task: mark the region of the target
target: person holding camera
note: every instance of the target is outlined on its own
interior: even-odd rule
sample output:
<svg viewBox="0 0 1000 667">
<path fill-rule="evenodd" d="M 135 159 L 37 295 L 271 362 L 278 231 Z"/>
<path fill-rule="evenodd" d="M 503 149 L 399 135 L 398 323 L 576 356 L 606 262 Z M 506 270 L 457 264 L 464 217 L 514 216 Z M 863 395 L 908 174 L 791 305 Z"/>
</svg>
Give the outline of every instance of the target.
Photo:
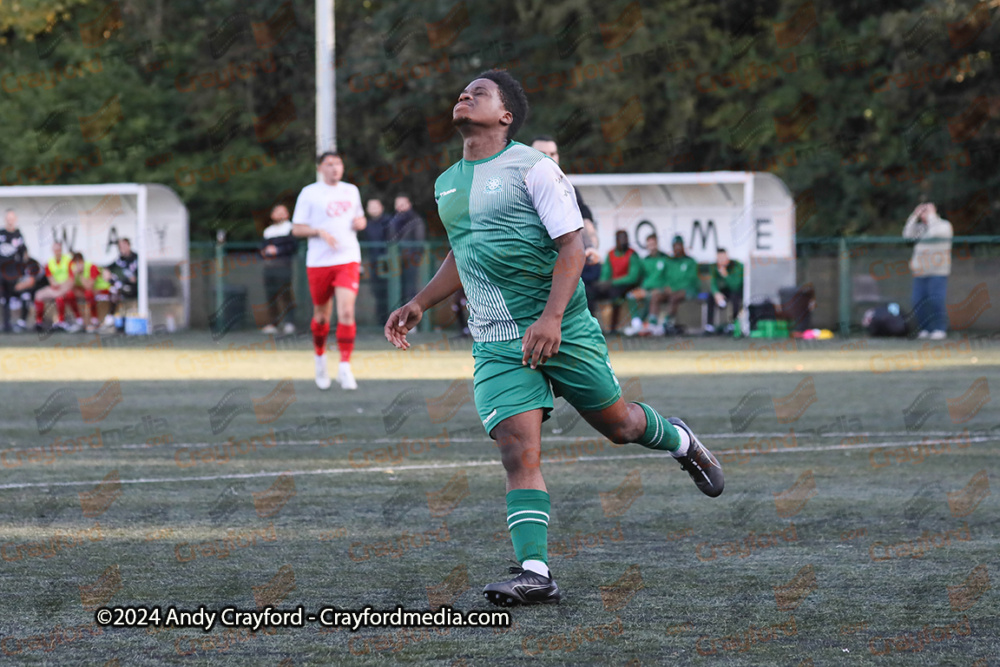
<svg viewBox="0 0 1000 667">
<path fill-rule="evenodd" d="M 944 340 L 947 335 L 948 318 L 945 305 L 946 301 L 947 281 L 950 274 L 953 231 L 951 223 L 939 217 L 934 203 L 926 202 L 917 206 L 907 220 L 902 233 L 904 238 L 916 241 L 910 266 L 913 277 L 912 306 L 918 323 L 919 339 Z"/>
</svg>

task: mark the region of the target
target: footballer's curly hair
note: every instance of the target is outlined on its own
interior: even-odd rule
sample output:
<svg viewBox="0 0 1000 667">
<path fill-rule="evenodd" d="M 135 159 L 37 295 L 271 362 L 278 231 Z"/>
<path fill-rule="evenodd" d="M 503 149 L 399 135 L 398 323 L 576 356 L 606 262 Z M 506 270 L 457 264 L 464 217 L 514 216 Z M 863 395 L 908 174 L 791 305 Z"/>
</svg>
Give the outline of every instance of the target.
<svg viewBox="0 0 1000 667">
<path fill-rule="evenodd" d="M 527 118 L 529 113 L 529 104 L 525 93 L 520 83 L 506 70 L 492 69 L 479 74 L 477 78 L 484 78 L 492 81 L 497 85 L 501 101 L 505 109 L 511 113 L 513 118 L 507 129 L 507 139 L 512 140 Z"/>
</svg>

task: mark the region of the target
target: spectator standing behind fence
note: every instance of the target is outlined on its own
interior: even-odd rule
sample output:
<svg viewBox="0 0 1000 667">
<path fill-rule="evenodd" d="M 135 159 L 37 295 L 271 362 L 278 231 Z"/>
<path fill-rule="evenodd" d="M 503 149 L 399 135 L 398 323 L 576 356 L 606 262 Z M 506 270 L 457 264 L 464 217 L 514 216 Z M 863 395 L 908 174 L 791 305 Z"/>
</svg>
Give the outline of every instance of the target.
<svg viewBox="0 0 1000 667">
<path fill-rule="evenodd" d="M 12 209 L 7 209 L 5 216 L 5 226 L 0 231 L 0 296 L 3 300 L 3 332 L 8 333 L 12 332 L 11 317 L 11 308 L 15 293 L 14 288 L 23 271 L 23 265 L 27 256 L 27 250 L 22 234 L 18 228 L 16 212 Z"/>
<path fill-rule="evenodd" d="M 263 334 L 276 334 L 280 326 L 285 334 L 295 333 L 294 321 L 295 311 L 294 291 L 292 287 L 293 275 L 293 262 L 298 249 L 298 240 L 292 233 L 293 226 L 287 207 L 280 204 L 274 207 L 271 212 L 272 223 L 264 229 L 260 253 L 264 259 L 264 281 L 269 317 L 269 323 L 262 328 Z"/>
<path fill-rule="evenodd" d="M 628 246 L 628 233 L 624 230 L 618 230 L 615 235 L 616 246 L 609 253 L 602 269 L 598 286 L 598 295 L 601 300 L 612 300 L 612 309 L 608 332 L 616 334 L 623 297 L 630 291 L 638 286 L 642 275 L 642 267 L 640 259 L 637 253 Z"/>
<path fill-rule="evenodd" d="M 398 194 L 394 201 L 395 214 L 390 221 L 388 243 L 399 247 L 400 296 L 401 304 L 405 304 L 415 296 L 418 290 L 419 268 L 424 256 L 424 244 L 426 237 L 426 224 L 422 218 L 412 207 L 411 201 L 406 194 Z M 406 247 L 397 245 L 406 242 Z"/>
<path fill-rule="evenodd" d="M 912 303 L 918 321 L 919 331 L 918 337 L 939 340 L 946 338 L 948 320 L 945 306 L 948 277 L 950 273 L 953 230 L 951 223 L 939 217 L 935 205 L 928 202 L 917 206 L 906 222 L 902 234 L 904 238 L 916 241 L 910 267 L 913 278 Z"/>
<path fill-rule="evenodd" d="M 389 232 L 389 226 L 392 216 L 386 214 L 383 204 L 377 199 L 369 199 L 366 205 L 366 213 L 368 221 L 364 234 L 367 242 L 372 244 L 367 251 L 369 274 L 368 278 L 375 298 L 376 316 L 376 322 L 383 322 L 388 319 L 388 290 L 386 278 L 387 272 L 386 259 L 386 243 Z"/>
<path fill-rule="evenodd" d="M 601 274 L 601 259 L 598 247 L 598 235 L 592 212 L 584 202 L 579 190 L 574 187 L 574 191 L 584 224 L 583 233 L 583 239 L 585 251 L 585 263 L 581 275 L 585 288 L 589 311 L 595 316 L 597 313 L 596 307 L 599 294 L 598 285 Z M 554 138 L 549 135 L 538 135 L 531 141 L 531 147 L 550 157 L 558 165 L 560 161 L 558 147 Z"/>
<path fill-rule="evenodd" d="M 743 295 L 743 266 L 740 262 L 730 259 L 725 248 L 717 248 L 717 261 L 712 267 L 710 278 L 710 297 L 707 303 L 707 323 L 705 327 L 705 333 L 715 333 L 715 317 L 716 309 L 725 309 L 727 303 L 732 303 L 732 322 L 725 328 L 725 333 L 732 333 L 736 321 L 742 307 Z"/>
</svg>

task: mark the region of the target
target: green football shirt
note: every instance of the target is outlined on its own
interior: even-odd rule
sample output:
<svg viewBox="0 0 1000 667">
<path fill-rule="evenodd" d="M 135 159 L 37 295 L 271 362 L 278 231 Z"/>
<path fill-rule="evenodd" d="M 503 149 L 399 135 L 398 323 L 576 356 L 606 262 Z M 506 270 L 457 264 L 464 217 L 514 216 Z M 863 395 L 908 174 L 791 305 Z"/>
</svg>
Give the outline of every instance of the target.
<svg viewBox="0 0 1000 667">
<path fill-rule="evenodd" d="M 730 260 L 726 277 L 721 277 L 717 263 L 712 265 L 710 281 L 710 290 L 712 293 L 719 292 L 721 288 L 726 287 L 732 292 L 737 292 L 742 293 L 743 283 L 743 264 L 735 260 Z"/>
<path fill-rule="evenodd" d="M 673 291 L 685 290 L 687 299 L 694 299 L 700 291 L 700 280 L 698 274 L 698 263 L 688 255 L 681 258 L 669 258 L 667 270 L 667 287 Z"/>
<path fill-rule="evenodd" d="M 643 273 L 643 277 L 641 287 L 646 290 L 662 289 L 667 287 L 667 277 L 669 257 L 659 251 L 656 255 L 649 255 L 642 259 Z"/>
<path fill-rule="evenodd" d="M 468 302 L 470 332 L 476 342 L 495 342 L 522 338 L 526 328 L 536 321 L 543 311 L 550 294 L 558 249 L 553 239 L 584 227 L 573 187 L 555 162 L 540 152 L 518 142 L 510 142 L 506 148 L 491 157 L 475 161 L 460 160 L 439 176 L 434 185 L 439 214 L 446 231 Z M 580 280 L 564 314 L 564 322 L 587 309 L 584 287 Z"/>
</svg>

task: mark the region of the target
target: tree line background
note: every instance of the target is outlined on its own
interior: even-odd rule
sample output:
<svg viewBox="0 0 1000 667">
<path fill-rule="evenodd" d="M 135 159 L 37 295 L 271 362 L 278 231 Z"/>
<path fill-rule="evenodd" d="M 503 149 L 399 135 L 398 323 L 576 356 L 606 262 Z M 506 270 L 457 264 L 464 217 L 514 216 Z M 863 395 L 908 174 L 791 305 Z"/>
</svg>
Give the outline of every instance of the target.
<svg viewBox="0 0 1000 667">
<path fill-rule="evenodd" d="M 476 73 L 494 66 L 508 67 L 528 89 L 532 114 L 517 138 L 526 142 L 540 132 L 556 136 L 566 172 L 641 172 L 731 170 L 772 171 L 784 180 L 797 198 L 799 236 L 896 234 L 918 200 L 931 198 L 960 234 L 997 233 L 1000 198 L 1000 84 L 996 72 L 1000 2 L 946 2 L 767 0 L 756 2 L 513 0 L 509 2 L 340 0 L 336 6 L 338 149 L 346 156 L 347 180 L 360 186 L 363 199 L 409 193 L 436 235 L 442 234 L 431 192 L 436 174 L 461 157 L 461 141 L 447 121 L 458 93 Z M 221 227 L 234 240 L 257 238 L 272 203 L 293 201 L 300 188 L 314 179 L 314 6 L 312 1 L 138 0 L 22 0 L 0 4 L 2 154 L 0 178 L 4 184 L 156 182 L 175 188 L 191 212 L 191 240 L 210 240 Z"/>
</svg>

